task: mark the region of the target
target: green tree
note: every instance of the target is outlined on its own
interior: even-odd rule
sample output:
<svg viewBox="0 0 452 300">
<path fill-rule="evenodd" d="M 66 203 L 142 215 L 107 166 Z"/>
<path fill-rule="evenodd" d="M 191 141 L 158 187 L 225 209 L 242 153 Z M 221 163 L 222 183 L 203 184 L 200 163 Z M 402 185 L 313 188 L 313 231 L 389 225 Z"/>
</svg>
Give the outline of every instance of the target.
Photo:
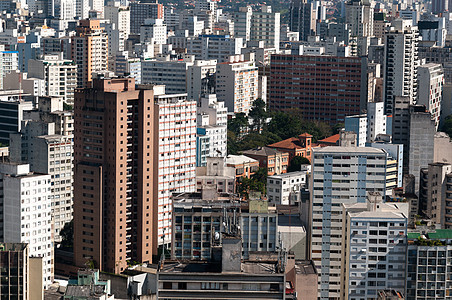
<svg viewBox="0 0 452 300">
<path fill-rule="evenodd" d="M 237 192 L 242 198 L 249 199 L 249 193 L 252 191 L 256 191 L 266 195 L 267 169 L 265 168 L 259 168 L 250 178 L 242 177 L 238 180 L 237 185 Z"/>
<path fill-rule="evenodd" d="M 64 102 L 63 103 L 63 110 L 66 111 L 71 111 L 73 110 L 73 106 Z"/>
<path fill-rule="evenodd" d="M 452 115 L 450 115 L 446 117 L 442 125 L 441 130 L 442 131 L 449 135 L 449 137 L 451 137 L 452 139 Z"/>
<path fill-rule="evenodd" d="M 292 159 L 289 163 L 289 165 L 287 169 L 287 172 L 301 171 L 301 165 L 308 164 L 310 164 L 310 160 L 305 157 L 300 156 L 296 156 L 292 158 Z"/>
<path fill-rule="evenodd" d="M 61 246 L 64 248 L 72 248 L 73 246 L 74 231 L 73 228 L 73 220 L 69 221 L 71 222 L 66 223 L 63 227 L 60 232 L 60 235 L 62 238 Z"/>
<path fill-rule="evenodd" d="M 233 119 L 228 120 L 228 130 L 232 131 L 237 137 L 240 137 L 243 132 L 247 129 L 249 125 L 247 116 L 243 113 L 237 113 Z"/>
<path fill-rule="evenodd" d="M 259 98 L 254 101 L 252 107 L 249 112 L 248 117 L 252 119 L 252 123 L 251 128 L 252 131 L 259 132 L 262 130 L 266 120 L 267 116 L 266 108 L 266 104 L 263 100 Z"/>
</svg>

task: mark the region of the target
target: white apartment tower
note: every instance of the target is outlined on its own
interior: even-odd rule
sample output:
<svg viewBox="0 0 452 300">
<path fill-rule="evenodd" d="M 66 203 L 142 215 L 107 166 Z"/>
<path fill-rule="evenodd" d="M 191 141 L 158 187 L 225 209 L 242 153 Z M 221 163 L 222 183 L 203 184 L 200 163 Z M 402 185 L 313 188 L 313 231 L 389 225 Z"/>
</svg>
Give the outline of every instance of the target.
<svg viewBox="0 0 452 300">
<path fill-rule="evenodd" d="M 0 205 L 1 209 L 0 218 L 1 221 L 0 234 L 2 234 L 2 241 L 8 243 L 29 243 L 29 256 L 38 256 L 43 258 L 43 287 L 46 288 L 54 281 L 53 234 L 51 230 L 52 226 L 51 203 L 50 197 L 51 193 L 51 175 L 40 174 L 31 172 L 28 164 L 6 163 L 0 163 Z"/>
<path fill-rule="evenodd" d="M 351 37 L 372 37 L 373 35 L 374 9 L 372 8 L 369 0 L 350 0 L 346 5 L 346 23 L 350 25 L 351 33 Z"/>
<path fill-rule="evenodd" d="M 425 105 L 435 121 L 436 129 L 438 129 L 441 113 L 441 109 L 442 93 L 444 81 L 444 74 L 442 68 L 440 64 L 429 63 L 419 66 L 418 71 L 418 86 L 419 90 L 418 95 L 417 104 Z"/>
<path fill-rule="evenodd" d="M 368 102 L 367 105 L 367 142 L 374 142 L 379 134 L 386 134 L 387 117 L 384 113 L 384 102 Z"/>
<path fill-rule="evenodd" d="M 369 193 L 368 203 L 343 204 L 342 243 L 343 249 L 341 282 L 342 286 L 341 299 L 378 299 L 377 292 L 381 290 L 388 290 L 405 291 L 406 256 L 408 211 L 408 203 L 383 203 L 380 193 Z"/>
<path fill-rule="evenodd" d="M 313 149 L 312 172 L 310 187 L 311 200 L 310 225 L 311 246 L 310 255 L 315 264 L 319 274 L 319 299 L 340 299 L 340 285 L 342 249 L 342 204 L 365 203 L 367 194 L 371 192 L 377 192 L 384 196 L 386 187 L 386 168 L 387 152 L 381 149 L 358 147 L 338 147 L 331 146 L 318 149 Z"/>
<path fill-rule="evenodd" d="M 64 225 L 72 220 L 73 186 L 73 113 L 68 111 L 63 111 L 63 103 L 61 98 L 41 97 L 38 100 L 41 105 L 39 110 L 32 111 L 26 114 L 20 132 L 10 135 L 10 161 L 17 163 L 26 163 L 30 165 L 30 171 L 51 175 L 51 192 L 49 199 L 51 206 L 51 212 L 54 224 L 53 229 L 53 235 L 56 242 L 61 241 L 60 232 Z"/>
<path fill-rule="evenodd" d="M 171 242 L 171 226 L 172 222 L 171 215 L 172 210 L 171 197 L 172 193 L 179 192 L 192 192 L 196 191 L 195 169 L 196 167 L 196 101 L 189 101 L 186 94 L 164 95 L 164 87 L 154 87 L 155 99 L 155 110 L 158 115 L 158 174 L 158 240 L 159 244 L 166 244 Z M 158 92 L 159 88 L 163 91 Z"/>
<path fill-rule="evenodd" d="M 234 24 L 234 37 L 243 38 L 244 41 L 249 41 L 251 37 L 251 26 L 252 14 L 253 14 L 251 5 L 246 7 L 241 7 L 238 12 L 234 12 L 232 13 L 232 17 Z"/>
<path fill-rule="evenodd" d="M 259 88 L 258 77 L 258 67 L 256 67 L 254 59 L 254 54 L 252 53 L 246 55 L 241 55 L 231 56 L 229 62 L 221 63 L 217 64 L 217 72 L 216 83 L 217 87 L 216 91 L 218 100 L 224 102 L 229 112 L 248 114 L 254 102 L 258 97 Z"/>
<path fill-rule="evenodd" d="M 214 87 L 214 82 L 211 82 L 209 87 L 209 83 L 210 82 L 206 82 L 216 73 L 217 60 L 195 60 L 193 65 L 189 65 L 187 71 L 186 90 L 187 88 L 188 99 L 192 99 L 196 100 L 201 98 L 200 97 L 203 93 L 203 89 L 207 89 Z"/>
<path fill-rule="evenodd" d="M 143 25 L 140 26 L 140 43 L 149 42 L 153 41 L 153 44 L 167 44 L 167 25 L 163 21 L 163 19 L 146 19 Z"/>
<path fill-rule="evenodd" d="M 130 10 L 128 6 L 120 6 L 118 2 L 114 2 L 109 5 L 105 6 L 104 13 L 105 19 L 110 20 L 111 23 L 114 24 L 116 29 L 124 33 L 124 38 L 127 39 L 130 34 Z"/>
<path fill-rule="evenodd" d="M 384 80 L 383 88 L 383 92 L 385 104 L 385 114 L 388 115 L 394 114 L 395 110 L 395 97 L 409 97 L 412 103 L 417 100 L 418 86 L 417 76 L 419 63 L 418 54 L 418 46 L 419 36 L 417 27 L 412 25 L 412 20 L 397 19 L 392 22 L 391 30 L 385 35 L 384 46 L 384 72 L 383 76 Z"/>
<path fill-rule="evenodd" d="M 73 104 L 74 98 L 74 91 L 77 85 L 77 67 L 72 60 L 63 59 L 63 53 L 60 54 L 44 55 L 43 59 L 38 60 L 32 59 L 28 61 L 28 77 L 43 79 L 46 85 L 46 92 L 48 96 L 61 97 L 68 104 Z"/>
</svg>

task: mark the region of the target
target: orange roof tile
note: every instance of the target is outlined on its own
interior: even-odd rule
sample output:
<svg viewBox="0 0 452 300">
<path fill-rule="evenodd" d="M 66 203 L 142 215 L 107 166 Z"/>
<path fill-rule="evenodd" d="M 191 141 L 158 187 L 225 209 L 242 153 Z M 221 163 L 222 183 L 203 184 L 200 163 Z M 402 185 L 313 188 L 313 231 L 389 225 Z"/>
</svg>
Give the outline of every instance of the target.
<svg viewBox="0 0 452 300">
<path fill-rule="evenodd" d="M 328 137 L 324 139 L 318 141 L 319 144 L 324 143 L 337 143 L 337 140 L 338 142 L 340 136 L 339 134 L 335 134 L 335 135 Z"/>
<path fill-rule="evenodd" d="M 303 149 L 306 147 L 302 147 L 298 138 L 293 137 L 270 145 L 267 146 L 270 147 L 287 149 Z"/>
</svg>

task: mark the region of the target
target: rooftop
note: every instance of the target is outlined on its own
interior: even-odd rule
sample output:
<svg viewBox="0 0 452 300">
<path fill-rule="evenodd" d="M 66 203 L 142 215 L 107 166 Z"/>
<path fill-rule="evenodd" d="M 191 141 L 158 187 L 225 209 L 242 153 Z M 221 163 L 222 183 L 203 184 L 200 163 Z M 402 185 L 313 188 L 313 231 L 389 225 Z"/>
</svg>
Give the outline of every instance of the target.
<svg viewBox="0 0 452 300">
<path fill-rule="evenodd" d="M 170 261 L 166 260 L 162 266 L 159 272 L 162 273 L 217 273 L 221 274 L 221 263 L 194 261 L 181 262 L 183 261 Z M 276 262 L 256 261 L 242 261 L 241 266 L 241 272 L 236 272 L 242 275 L 264 275 L 277 274 L 276 267 Z M 231 272 L 227 272 L 226 274 L 231 274 Z"/>
<path fill-rule="evenodd" d="M 312 135 L 311 135 L 307 133 L 303 133 L 296 137 L 289 138 L 273 144 L 267 146 L 269 147 L 287 149 L 305 149 L 306 147 L 304 139 L 308 138 L 312 138 Z"/>
<path fill-rule="evenodd" d="M 317 272 L 312 262 L 313 261 L 305 260 L 297 260 L 295 263 L 295 268 L 296 274 L 306 274 L 304 275 L 313 274 L 317 274 Z"/>
<path fill-rule="evenodd" d="M 336 144 L 338 141 L 340 137 L 340 134 L 337 134 L 333 135 L 324 139 L 316 141 L 320 144 L 325 143 L 329 143 Z"/>
<path fill-rule="evenodd" d="M 254 149 L 252 149 L 244 151 L 243 152 L 244 155 L 250 154 L 248 155 L 258 155 L 267 156 L 274 155 L 280 153 L 285 153 L 272 148 L 263 146 L 265 147 L 261 147 Z"/>
<path fill-rule="evenodd" d="M 316 153 L 359 153 L 378 154 L 383 154 L 386 152 L 383 150 L 370 147 L 348 147 L 332 146 L 328 146 L 326 147 L 314 149 L 312 150 Z"/>
<path fill-rule="evenodd" d="M 244 155 L 228 155 L 226 158 L 226 164 L 231 165 L 237 165 L 247 163 L 259 162 L 258 161 L 252 158 L 248 157 Z"/>
</svg>

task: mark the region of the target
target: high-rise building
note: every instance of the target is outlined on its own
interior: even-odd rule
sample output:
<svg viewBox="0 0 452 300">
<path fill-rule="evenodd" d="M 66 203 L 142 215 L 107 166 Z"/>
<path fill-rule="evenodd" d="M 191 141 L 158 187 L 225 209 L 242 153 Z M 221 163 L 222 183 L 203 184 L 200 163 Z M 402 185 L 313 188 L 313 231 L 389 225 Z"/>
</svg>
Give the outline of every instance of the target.
<svg viewBox="0 0 452 300">
<path fill-rule="evenodd" d="M 384 113 L 384 102 L 367 102 L 367 116 L 368 120 L 367 125 L 367 142 L 371 142 L 375 141 L 378 135 L 382 134 L 386 134 L 387 122 L 387 117 Z"/>
<path fill-rule="evenodd" d="M 250 40 L 253 41 L 264 41 L 264 48 L 274 48 L 279 52 L 280 36 L 280 13 L 276 13 L 272 12 L 271 6 L 261 6 L 261 11 L 256 11 L 252 13 L 251 21 Z"/>
<path fill-rule="evenodd" d="M 227 153 L 227 109 L 222 101 L 217 101 L 216 94 L 207 94 L 200 98 L 200 104 L 197 108 L 197 149 L 196 166 L 207 166 L 207 157 L 225 157 Z M 205 140 L 207 146 L 203 153 L 201 140 Z"/>
<path fill-rule="evenodd" d="M 251 20 L 253 12 L 252 13 L 252 8 L 251 6 L 247 6 L 245 7 L 241 7 L 238 12 L 233 12 L 232 15 L 232 19 L 234 22 L 234 37 L 243 38 L 243 41 L 249 41 L 251 37 Z"/>
<path fill-rule="evenodd" d="M 4 145 L 9 145 L 9 135 L 12 133 L 16 133 L 20 131 L 22 126 L 22 122 L 24 118 L 24 112 L 33 109 L 33 105 L 32 101 L 24 101 L 23 99 L 19 99 L 19 92 L 13 94 L 7 97 L 9 99 L 0 99 L 0 143 Z"/>
<path fill-rule="evenodd" d="M 215 82 L 214 78 L 216 71 L 217 60 L 195 60 L 193 65 L 189 65 L 187 71 L 186 87 L 186 91 L 188 95 L 188 99 L 198 100 L 202 95 L 207 93 L 211 94 L 215 92 Z"/>
<path fill-rule="evenodd" d="M 196 37 L 191 37 L 187 38 L 186 43 L 187 53 L 191 55 L 195 55 L 197 60 L 216 60 L 220 63 L 223 62 L 227 62 L 231 55 L 237 55 L 241 53 L 241 50 L 244 46 L 244 39 L 240 37 L 231 37 L 228 35 L 200 35 Z"/>
<path fill-rule="evenodd" d="M 408 212 L 408 204 L 400 203 L 382 203 L 382 195 L 377 193 L 369 193 L 367 203 L 343 204 L 343 233 L 342 252 L 341 299 L 352 299 L 357 298 L 376 299 L 378 291 L 387 289 L 403 291 L 405 287 L 406 255 L 406 243 Z"/>
<path fill-rule="evenodd" d="M 165 23 L 164 25 L 163 19 L 146 19 L 144 23 L 140 27 L 140 43 L 149 42 L 153 42 L 153 44 L 167 44 L 167 27 Z"/>
<path fill-rule="evenodd" d="M 451 287 L 452 285 L 452 271 L 449 266 L 452 259 L 452 230 L 437 230 L 423 234 L 416 232 L 412 232 L 408 233 L 407 261 L 406 290 L 406 299 L 448 299 L 452 293 Z"/>
<path fill-rule="evenodd" d="M 361 110 L 366 109 L 367 89 L 362 76 L 367 76 L 367 72 L 363 71 L 366 66 L 366 61 L 356 57 L 349 57 L 297 55 L 284 55 L 276 54 L 271 56 L 271 77 L 269 87 L 269 109 L 282 110 L 299 109 L 303 114 L 303 118 L 310 120 L 320 120 L 332 124 L 345 121 L 345 116 L 361 114 Z"/>
<path fill-rule="evenodd" d="M 310 186 L 311 192 L 310 227 L 311 243 L 310 254 L 319 272 L 319 298 L 323 299 L 340 298 L 340 292 L 342 248 L 342 211 L 341 204 L 365 203 L 368 192 L 377 192 L 384 196 L 386 187 L 386 168 L 387 152 L 381 149 L 357 147 L 337 147 L 331 146 L 313 150 L 312 171 Z"/>
<path fill-rule="evenodd" d="M 432 3 L 432 13 L 435 14 L 440 14 L 445 12 L 449 10 L 449 0 L 433 0 Z"/>
<path fill-rule="evenodd" d="M 127 39 L 130 33 L 130 7 L 126 6 L 117 5 L 119 2 L 114 2 L 109 5 L 105 6 L 104 11 L 105 19 L 110 20 L 112 24 L 115 24 L 115 28 L 120 31 L 124 33 L 124 38 Z"/>
<path fill-rule="evenodd" d="M 425 213 L 434 223 L 438 224 L 442 228 L 452 229 L 452 219 L 449 213 L 452 208 L 452 194 L 449 192 L 452 188 L 452 166 L 448 163 L 436 162 L 428 165 L 428 170 L 422 172 L 427 172 L 427 182 L 426 186 L 420 185 L 420 194 L 426 195 L 426 203 L 422 203 L 422 207 L 426 208 Z"/>
<path fill-rule="evenodd" d="M 77 66 L 77 86 L 82 88 L 86 87 L 90 87 L 94 73 L 101 73 L 108 70 L 108 37 L 107 35 L 100 26 L 100 20 L 93 20 L 85 19 L 80 21 L 80 25 L 76 29 L 76 35 L 72 37 L 72 47 L 71 54 L 72 60 Z"/>
<path fill-rule="evenodd" d="M 29 60 L 28 65 L 28 76 L 45 80 L 46 86 L 46 95 L 60 97 L 68 104 L 73 104 L 74 95 L 74 91 L 77 85 L 77 67 L 73 61 L 64 59 L 62 53 L 58 54 L 46 55 L 41 60 Z"/>
<path fill-rule="evenodd" d="M 10 161 L 18 163 L 29 163 L 31 171 L 51 175 L 51 193 L 50 198 L 52 211 L 54 237 L 55 241 L 60 242 L 61 238 L 59 234 L 64 225 L 72 220 L 73 176 L 73 113 L 69 111 L 63 111 L 63 102 L 62 98 L 41 97 L 38 100 L 40 105 L 38 110 L 31 111 L 26 113 L 20 132 L 10 135 Z"/>
<path fill-rule="evenodd" d="M 158 139 L 155 143 L 155 155 L 158 156 L 156 163 L 156 171 L 155 178 L 158 178 L 158 196 L 154 200 L 158 207 L 158 244 L 164 244 L 171 243 L 171 231 L 172 213 L 171 194 L 173 193 L 192 192 L 196 191 L 195 168 L 196 170 L 196 120 L 197 102 L 192 100 L 187 100 L 187 94 L 164 95 L 161 91 L 155 98 L 155 111 L 156 117 L 154 130 L 158 130 Z"/>
<path fill-rule="evenodd" d="M 390 115 L 395 113 L 395 97 L 409 97 L 412 105 L 417 98 L 418 88 L 417 76 L 419 63 L 418 56 L 418 44 L 419 36 L 417 27 L 412 25 L 412 20 L 395 19 L 390 29 L 385 36 L 384 41 L 384 57 L 383 76 L 384 80 L 383 87 L 383 98 L 385 102 L 385 114 Z"/>
<path fill-rule="evenodd" d="M 292 31 L 299 32 L 299 41 L 306 41 L 315 31 L 315 12 L 314 8 L 313 3 L 305 0 L 292 0 L 290 8 L 290 30 Z"/>
<path fill-rule="evenodd" d="M 419 90 L 418 95 L 417 104 L 424 105 L 426 106 L 427 110 L 431 113 L 432 117 L 435 121 L 436 129 L 438 128 L 440 120 L 441 112 L 441 105 L 443 88 L 444 80 L 444 75 L 440 64 L 427 63 L 429 64 L 420 65 L 418 68 L 418 84 Z"/>
<path fill-rule="evenodd" d="M 164 8 L 162 4 L 157 3 L 157 1 L 153 2 L 149 1 L 138 1 L 130 3 L 130 34 L 140 34 L 140 26 L 144 24 L 146 19 L 163 19 L 164 13 Z"/>
<path fill-rule="evenodd" d="M 134 78 L 121 78 L 119 79 L 94 79 L 92 88 L 82 89 L 75 93 L 74 110 L 75 121 L 74 148 L 74 256 L 76 266 L 84 266 L 87 261 L 91 261 L 95 267 L 106 271 L 118 273 L 127 268 L 127 261 L 151 262 L 157 248 L 157 203 L 154 199 L 157 188 L 158 171 L 155 151 L 158 135 L 155 125 L 154 98 L 154 90 L 136 89 Z"/>
<path fill-rule="evenodd" d="M 30 299 L 29 288 L 29 246 L 24 243 L 0 243 L 0 275 L 3 280 L 0 289 L 0 294 L 7 299 L 13 298 L 26 300 Z"/>
<path fill-rule="evenodd" d="M 85 19 L 89 17 L 90 3 L 90 1 L 88 0 L 75 0 L 75 16 L 81 19 Z"/>
<path fill-rule="evenodd" d="M 6 163 L 0 163 L 0 205 L 1 209 L 0 218 L 0 240 L 6 243 L 29 243 L 29 256 L 42 257 L 42 280 L 43 287 L 47 288 L 53 281 L 54 277 L 54 264 L 52 223 L 51 206 L 51 175 L 40 174 L 31 172 L 28 164 Z"/>
<path fill-rule="evenodd" d="M 374 10 L 369 0 L 350 0 L 346 5 L 346 18 L 345 22 L 350 25 L 351 33 L 351 37 L 370 37 L 374 36 L 373 31 Z"/>
<path fill-rule="evenodd" d="M 255 64 L 254 57 L 251 53 L 248 55 L 231 56 L 229 62 L 220 63 L 217 65 L 216 82 L 216 87 L 217 97 L 219 101 L 223 101 L 230 112 L 248 114 L 254 102 L 258 97 L 258 68 Z"/>
<path fill-rule="evenodd" d="M 359 147 L 365 147 L 367 139 L 368 125 L 368 118 L 366 114 L 362 115 L 347 116 L 345 119 L 344 127 L 345 125 L 345 131 L 352 131 L 356 133 L 357 134 L 357 138 L 356 145 Z"/>
</svg>

